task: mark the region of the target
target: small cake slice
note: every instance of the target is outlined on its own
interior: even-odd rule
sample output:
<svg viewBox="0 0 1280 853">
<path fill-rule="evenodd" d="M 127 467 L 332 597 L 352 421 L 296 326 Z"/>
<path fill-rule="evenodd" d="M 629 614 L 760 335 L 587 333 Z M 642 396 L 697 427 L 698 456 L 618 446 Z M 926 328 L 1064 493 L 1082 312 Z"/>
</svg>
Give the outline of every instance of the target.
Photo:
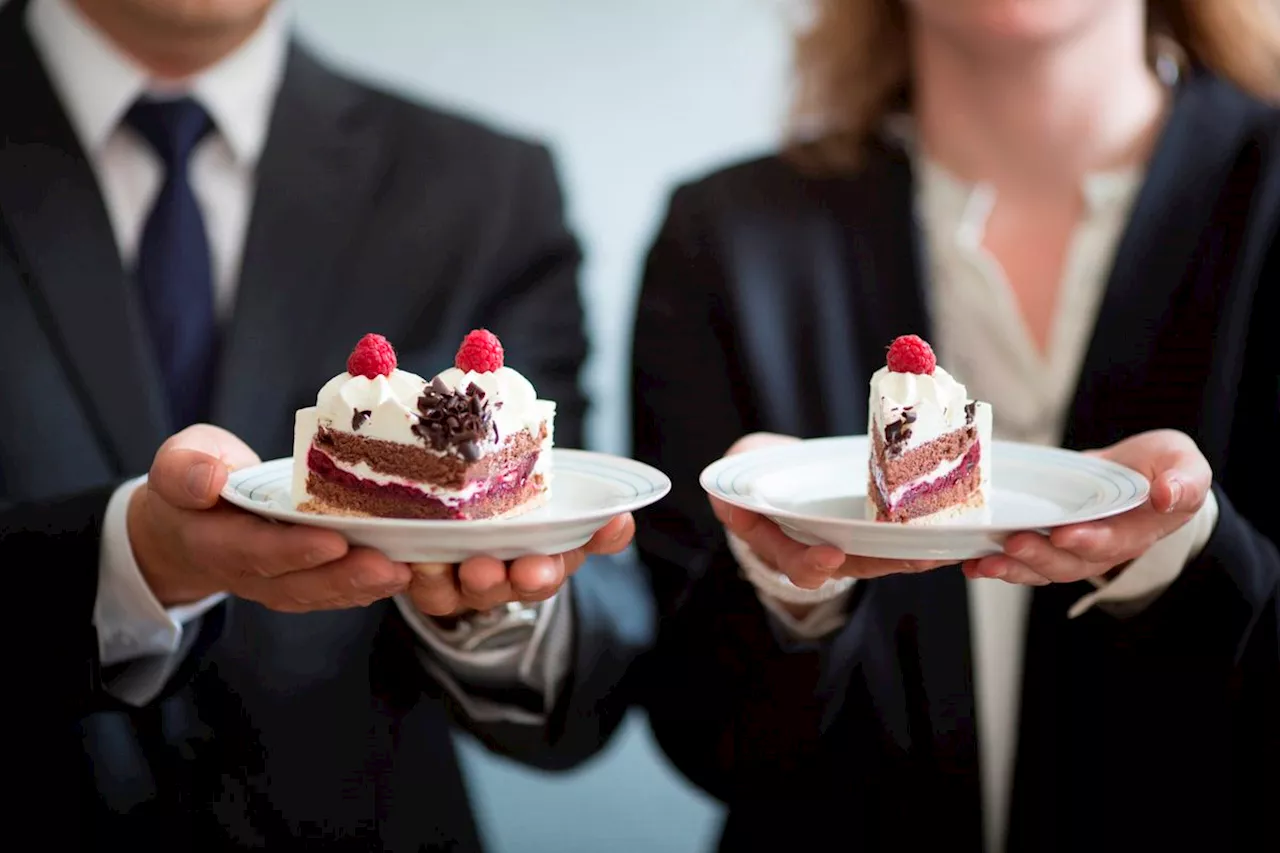
<svg viewBox="0 0 1280 853">
<path fill-rule="evenodd" d="M 867 517 L 875 520 L 912 524 L 928 524 L 957 519 L 980 521 L 989 515 L 990 463 L 992 412 L 989 404 L 968 399 L 966 388 L 938 365 L 929 343 L 914 335 L 898 337 L 889 347 L 886 366 L 878 370 L 871 379 L 869 409 L 870 452 Z"/>
<path fill-rule="evenodd" d="M 316 406 L 298 410 L 295 420 L 293 498 L 298 510 L 326 514 L 464 520 L 514 516 L 542 505 L 549 496 L 555 403 L 539 399 L 533 386 L 524 376 L 503 364 L 503 350 L 497 338 L 485 329 L 470 332 L 457 352 L 454 365 L 429 381 L 398 368 L 394 349 L 382 335 L 365 335 L 347 361 L 347 372 L 334 377 L 319 392 Z"/>
</svg>

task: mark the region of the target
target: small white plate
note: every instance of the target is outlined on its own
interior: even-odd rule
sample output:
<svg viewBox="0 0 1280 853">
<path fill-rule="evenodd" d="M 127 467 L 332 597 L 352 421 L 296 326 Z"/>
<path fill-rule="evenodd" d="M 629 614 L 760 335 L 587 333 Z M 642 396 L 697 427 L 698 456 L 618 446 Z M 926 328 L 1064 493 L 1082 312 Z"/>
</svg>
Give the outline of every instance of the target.
<svg viewBox="0 0 1280 853">
<path fill-rule="evenodd" d="M 471 556 L 488 555 L 504 561 L 531 554 L 557 554 L 581 547 L 614 516 L 658 502 L 672 487 L 669 479 L 654 468 L 629 459 L 599 453 L 558 448 L 553 450 L 551 498 L 544 506 L 510 519 L 462 521 L 350 517 L 298 512 L 291 497 L 292 458 L 278 459 L 232 473 L 221 495 L 232 504 L 274 521 L 334 529 L 344 535 L 350 543 L 378 549 L 395 561 L 457 563 Z"/>
<path fill-rule="evenodd" d="M 767 516 L 795 539 L 806 544 L 829 544 L 851 555 L 893 559 L 966 560 L 1000 552 L 1006 536 L 1024 530 L 1044 531 L 1056 527 L 1109 517 L 1140 506 L 1148 499 L 1149 485 L 1145 477 L 1126 467 L 1068 450 L 997 441 L 993 443 L 989 518 L 982 524 L 963 518 L 935 525 L 915 526 L 865 520 L 869 442 L 866 435 L 808 440 L 751 451 L 724 458 L 705 468 L 699 481 L 706 492 L 731 504 Z"/>
</svg>

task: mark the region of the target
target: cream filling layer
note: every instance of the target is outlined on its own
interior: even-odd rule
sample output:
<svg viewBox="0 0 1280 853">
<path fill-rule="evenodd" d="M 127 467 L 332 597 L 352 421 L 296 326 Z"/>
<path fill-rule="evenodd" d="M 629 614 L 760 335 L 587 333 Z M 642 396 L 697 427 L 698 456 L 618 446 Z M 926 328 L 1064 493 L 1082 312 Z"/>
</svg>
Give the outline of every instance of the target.
<svg viewBox="0 0 1280 853">
<path fill-rule="evenodd" d="M 964 459 L 965 453 L 957 457 L 942 462 L 928 473 L 895 489 L 889 493 L 886 499 L 890 507 L 894 506 L 911 490 L 924 485 L 929 485 L 941 479 L 960 467 Z M 885 492 L 885 486 L 883 478 L 883 471 L 879 466 L 875 466 L 876 485 L 883 496 Z"/>
<path fill-rule="evenodd" d="M 338 469 L 362 479 L 381 485 L 395 485 L 419 491 L 448 505 L 461 503 L 471 499 L 488 486 L 490 481 L 474 481 L 466 484 L 460 489 L 451 489 L 434 484 L 395 476 L 376 471 L 364 462 L 350 463 L 344 462 L 330 456 L 331 463 Z"/>
</svg>

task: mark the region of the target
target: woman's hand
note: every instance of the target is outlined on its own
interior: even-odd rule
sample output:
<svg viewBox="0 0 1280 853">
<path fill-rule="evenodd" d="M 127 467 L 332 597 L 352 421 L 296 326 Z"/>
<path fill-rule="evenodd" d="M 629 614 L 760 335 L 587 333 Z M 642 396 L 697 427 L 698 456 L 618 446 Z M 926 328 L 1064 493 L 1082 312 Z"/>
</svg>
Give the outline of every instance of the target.
<svg viewBox="0 0 1280 853">
<path fill-rule="evenodd" d="M 1191 438 L 1174 430 L 1159 430 L 1140 434 L 1091 454 L 1121 464 L 1142 474 L 1152 483 L 1149 501 L 1141 507 L 1108 519 L 1054 529 L 1048 536 L 1026 531 L 1008 537 L 1002 554 L 964 563 L 964 572 L 970 578 L 999 578 L 1011 583 L 1034 585 L 1077 581 L 1107 574 L 1141 556 L 1157 542 L 1187 523 L 1204 504 L 1212 482 L 1211 467 Z"/>
<path fill-rule="evenodd" d="M 833 546 L 808 546 L 795 541 L 765 517 L 711 498 L 711 503 L 716 516 L 729 532 L 743 540 L 760 559 L 789 578 L 795 586 L 807 589 L 816 589 L 829 579 L 850 577 L 865 579 L 900 573 L 925 571 L 944 566 L 947 562 L 891 560 L 849 556 Z M 726 452 L 726 456 L 772 445 L 794 442 L 799 439 L 770 433 L 754 433 L 741 438 Z"/>
</svg>

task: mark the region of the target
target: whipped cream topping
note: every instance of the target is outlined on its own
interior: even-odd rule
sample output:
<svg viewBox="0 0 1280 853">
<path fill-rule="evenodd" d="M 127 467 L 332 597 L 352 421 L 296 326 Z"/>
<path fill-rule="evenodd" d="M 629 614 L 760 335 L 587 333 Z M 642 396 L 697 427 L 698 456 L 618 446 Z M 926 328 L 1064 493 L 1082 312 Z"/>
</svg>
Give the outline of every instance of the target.
<svg viewBox="0 0 1280 853">
<path fill-rule="evenodd" d="M 429 384 L 422 376 L 397 368 L 388 375 L 371 378 L 344 372 L 327 381 L 317 395 L 316 405 L 298 410 L 295 416 L 292 493 L 295 506 L 307 501 L 308 454 L 319 427 L 369 438 L 433 449 L 420 433 L 423 415 L 419 407 Z M 527 429 L 536 437 L 545 424 L 546 431 L 533 472 L 541 475 L 549 493 L 555 402 L 539 399 L 533 385 L 518 371 L 505 367 L 490 373 L 465 372 L 455 367 L 441 372 L 432 381 L 452 392 L 462 392 L 472 386 L 482 390 L 497 435 L 481 443 L 482 452 L 488 452 L 514 434 Z M 375 482 L 410 483 L 378 476 L 358 466 L 345 466 L 335 462 L 340 469 Z M 458 491 L 436 489 L 430 494 L 446 502 L 466 500 L 470 486 Z M 427 491 L 421 483 L 412 486 Z M 460 452 L 455 447 L 446 452 Z"/>
<path fill-rule="evenodd" d="M 910 409 L 915 418 L 910 425 L 910 436 L 904 443 L 904 449 L 914 447 L 965 426 L 967 422 L 966 406 L 969 402 L 966 388 L 941 367 L 936 367 L 932 375 L 893 372 L 887 366 L 881 368 L 873 375 L 870 385 L 870 417 L 872 429 L 883 430 L 885 426 L 901 420 L 903 409 Z"/>
<path fill-rule="evenodd" d="M 317 420 L 331 429 L 398 443 L 422 445 L 422 439 L 412 431 L 421 419 L 418 404 L 428 384 L 424 378 L 408 371 L 396 369 L 389 375 L 369 378 L 344 372 L 332 378 L 319 391 L 315 411 Z M 487 373 L 465 372 L 455 367 L 441 372 L 436 378 L 451 391 L 460 392 L 473 385 L 483 391 L 490 405 L 499 443 L 511 434 L 527 429 L 536 436 L 544 421 L 554 418 L 555 406 L 553 402 L 539 399 L 533 385 L 519 371 L 506 367 Z M 368 416 L 360 418 L 358 429 L 352 423 L 358 412 L 369 412 Z"/>
<path fill-rule="evenodd" d="M 417 405 L 427 383 L 422 377 L 407 371 L 396 369 L 387 376 L 377 376 L 371 379 L 361 375 L 339 374 L 324 384 L 317 397 L 316 414 L 318 419 L 331 429 L 358 434 L 362 437 L 402 443 L 418 443 L 411 429 L 419 420 Z M 368 417 L 362 420 L 358 429 L 353 429 L 353 416 L 358 412 L 369 412 Z"/>
<path fill-rule="evenodd" d="M 496 371 L 483 373 L 465 372 L 455 366 L 441 372 L 432 381 L 438 380 L 454 392 L 464 391 L 468 386 L 475 386 L 484 392 L 492 407 L 492 417 L 501 443 L 509 435 L 527 429 L 536 436 L 544 421 L 550 421 L 554 415 L 555 407 L 553 402 L 539 399 L 533 385 L 518 371 L 504 366 Z"/>
</svg>

